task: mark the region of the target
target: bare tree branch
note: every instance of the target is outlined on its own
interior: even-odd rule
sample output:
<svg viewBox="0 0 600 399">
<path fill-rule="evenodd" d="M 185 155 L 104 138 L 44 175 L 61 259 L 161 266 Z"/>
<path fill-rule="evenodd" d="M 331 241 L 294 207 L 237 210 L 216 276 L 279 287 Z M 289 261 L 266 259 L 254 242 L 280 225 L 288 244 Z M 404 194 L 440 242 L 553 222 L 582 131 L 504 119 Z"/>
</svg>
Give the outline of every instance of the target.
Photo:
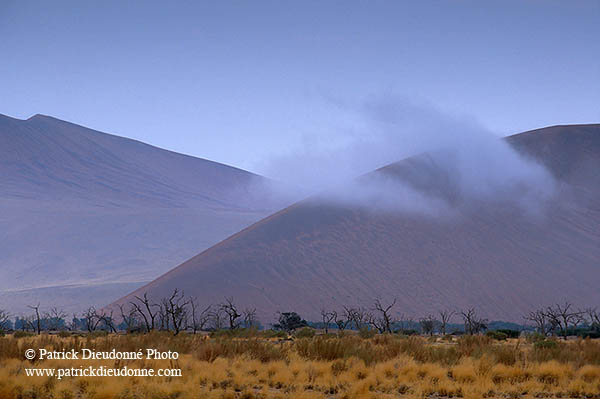
<svg viewBox="0 0 600 399">
<path fill-rule="evenodd" d="M 37 331 L 38 336 L 40 333 L 41 335 L 41 321 L 39 309 L 40 308 L 40 304 L 39 303 L 35 306 L 33 306 L 29 305 L 28 307 L 35 311 L 35 319 L 36 325 L 35 323 L 34 331 Z M 33 323 L 32 326 L 33 328 Z"/>
<path fill-rule="evenodd" d="M 370 317 L 369 323 L 381 333 L 392 333 L 391 325 L 397 321 L 392 318 L 391 310 L 395 305 L 398 299 L 394 298 L 393 302 L 391 304 L 387 305 L 382 304 L 380 300 L 376 298 L 374 305 L 374 311 L 378 313 Z"/>
<path fill-rule="evenodd" d="M 441 325 L 440 326 L 442 335 L 446 335 L 447 331 L 447 326 L 450 322 L 453 316 L 456 315 L 456 311 L 450 310 L 443 310 L 438 312 L 440 316 Z"/>
<path fill-rule="evenodd" d="M 236 305 L 235 305 L 232 297 L 228 297 L 230 298 L 225 298 L 225 302 L 224 302 L 219 305 L 221 309 L 227 316 L 229 320 L 229 327 L 231 330 L 239 328 L 241 323 L 239 320 L 242 316 L 238 311 Z"/>
</svg>

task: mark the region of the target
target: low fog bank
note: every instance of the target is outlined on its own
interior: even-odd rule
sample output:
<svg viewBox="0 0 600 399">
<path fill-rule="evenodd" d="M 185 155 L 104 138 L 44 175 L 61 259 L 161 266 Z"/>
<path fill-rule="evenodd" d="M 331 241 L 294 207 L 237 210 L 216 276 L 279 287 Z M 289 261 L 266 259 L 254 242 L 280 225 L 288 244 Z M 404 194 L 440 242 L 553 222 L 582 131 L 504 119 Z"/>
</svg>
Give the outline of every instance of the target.
<svg viewBox="0 0 600 399">
<path fill-rule="evenodd" d="M 288 203 L 316 194 L 325 201 L 354 206 L 363 206 L 373 210 L 396 210 L 437 215 L 469 200 L 509 201 L 518 204 L 528 213 L 539 214 L 555 190 L 555 183 L 550 173 L 542 166 L 522 156 L 498 136 L 471 118 L 451 115 L 427 103 L 415 103 L 396 96 L 383 96 L 369 99 L 359 104 L 344 103 L 340 101 L 329 101 L 335 112 L 347 115 L 345 127 L 331 126 L 338 144 L 308 134 L 302 145 L 286 154 L 277 154 L 263 164 L 260 169 L 263 174 L 285 183 L 270 187 L 263 186 L 256 189 L 271 190 L 272 197 Z M 406 166 L 398 173 L 393 173 L 384 168 L 373 175 L 371 172 L 409 157 L 418 164 Z"/>
</svg>

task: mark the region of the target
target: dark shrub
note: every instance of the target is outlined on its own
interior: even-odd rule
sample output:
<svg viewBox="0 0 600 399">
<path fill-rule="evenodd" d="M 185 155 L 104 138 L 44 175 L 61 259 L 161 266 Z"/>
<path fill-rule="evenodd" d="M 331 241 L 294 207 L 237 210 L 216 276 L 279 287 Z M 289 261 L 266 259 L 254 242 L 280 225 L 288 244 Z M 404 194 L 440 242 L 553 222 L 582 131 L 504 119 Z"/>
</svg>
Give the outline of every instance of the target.
<svg viewBox="0 0 600 399">
<path fill-rule="evenodd" d="M 505 340 L 509 337 L 508 336 L 506 333 L 498 331 L 488 331 L 487 333 L 486 331 L 486 336 L 496 340 Z"/>
<path fill-rule="evenodd" d="M 397 334 L 409 336 L 418 335 L 419 333 L 420 332 L 414 329 L 400 329 L 396 331 Z"/>
<path fill-rule="evenodd" d="M 596 339 L 600 338 L 600 332 L 595 330 L 585 330 L 580 332 L 579 331 L 578 335 L 583 338 L 587 338 Z"/>
<path fill-rule="evenodd" d="M 507 338 L 519 338 L 520 334 L 520 331 L 516 330 L 508 329 L 497 329 L 496 331 L 507 335 Z"/>
<path fill-rule="evenodd" d="M 308 326 L 307 321 L 303 319 L 295 312 L 283 312 L 285 313 L 280 313 L 278 323 L 272 326 L 276 329 L 286 331 L 289 333 L 299 328 Z"/>
</svg>

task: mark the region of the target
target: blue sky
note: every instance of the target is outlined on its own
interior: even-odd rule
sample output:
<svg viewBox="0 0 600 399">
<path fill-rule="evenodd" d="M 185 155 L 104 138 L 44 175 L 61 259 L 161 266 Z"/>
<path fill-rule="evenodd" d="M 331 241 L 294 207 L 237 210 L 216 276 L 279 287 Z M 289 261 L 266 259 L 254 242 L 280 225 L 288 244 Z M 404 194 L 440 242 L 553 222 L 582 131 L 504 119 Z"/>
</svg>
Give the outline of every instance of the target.
<svg viewBox="0 0 600 399">
<path fill-rule="evenodd" d="M 2 1 L 0 5 L 0 113 L 20 118 L 42 113 L 173 150 L 230 164 L 261 173 L 274 174 L 272 160 L 316 146 L 343 149 L 348 142 L 369 136 L 372 126 L 364 115 L 365 104 L 392 97 L 471 122 L 500 136 L 542 126 L 566 123 L 600 122 L 600 1 L 505 0 L 501 1 L 244 1 L 193 2 L 105 1 L 100 2 L 62 1 L 44 2 Z"/>
</svg>

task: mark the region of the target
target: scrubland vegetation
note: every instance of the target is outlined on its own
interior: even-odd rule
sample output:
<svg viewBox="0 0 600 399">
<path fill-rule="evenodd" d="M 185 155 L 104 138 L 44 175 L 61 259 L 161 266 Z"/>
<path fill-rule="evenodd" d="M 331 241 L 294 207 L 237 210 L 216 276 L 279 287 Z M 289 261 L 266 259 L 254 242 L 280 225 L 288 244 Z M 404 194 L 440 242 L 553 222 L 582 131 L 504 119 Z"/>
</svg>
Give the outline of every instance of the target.
<svg viewBox="0 0 600 399">
<path fill-rule="evenodd" d="M 169 297 L 154 303 L 145 295 L 119 308 L 119 315 L 91 308 L 67 322 L 63 311 L 42 312 L 39 305 L 30 307 L 34 313 L 11 321 L 7 313 L 0 311 L 0 324 L 5 330 L 0 335 L 0 399 L 209 398 L 273 399 L 278 398 L 491 398 L 600 398 L 600 339 L 600 315 L 595 308 L 576 309 L 569 303 L 547 307 L 523 316 L 534 325 L 524 329 L 490 329 L 490 323 L 473 309 L 458 311 L 445 310 L 413 321 L 398 317 L 394 300 L 386 303 L 376 300 L 372 308 L 346 307 L 339 311 L 322 309 L 320 322 L 309 323 L 295 312 L 282 312 L 269 330 L 261 330 L 253 308 L 239 309 L 231 297 L 220 304 L 204 306 L 176 291 Z M 168 360 L 25 360 L 26 349 L 54 351 L 82 350 L 132 352 L 149 349 L 178 352 L 180 357 Z M 90 366 L 117 369 L 179 369 L 182 375 L 177 377 L 45 377 L 26 375 L 26 369 L 80 368 Z M 453 318 L 463 321 L 460 329 L 451 323 Z"/>
<path fill-rule="evenodd" d="M 510 398 L 527 397 L 586 398 L 600 398 L 600 341 L 587 339 L 562 340 L 535 335 L 525 338 L 497 340 L 485 335 L 443 336 L 424 337 L 395 334 L 379 334 L 364 338 L 355 332 L 312 336 L 301 328 L 296 332 L 301 338 L 280 333 L 240 329 L 234 333 L 225 332 L 208 335 L 183 333 L 176 336 L 167 332 L 154 332 L 146 334 L 128 334 L 42 335 L 17 338 L 11 334 L 0 338 L 0 398 L 229 398 L 415 398 L 419 397 Z M 23 353 L 26 348 L 56 350 L 82 349 L 135 351 L 141 348 L 176 351 L 181 354 L 178 360 L 161 360 L 95 361 L 94 366 L 158 368 L 162 367 L 181 368 L 183 377 L 85 377 L 57 379 L 49 377 L 30 377 L 23 374 L 26 367 L 77 367 L 92 362 L 79 360 L 56 360 L 32 361 L 24 360 Z"/>
</svg>

